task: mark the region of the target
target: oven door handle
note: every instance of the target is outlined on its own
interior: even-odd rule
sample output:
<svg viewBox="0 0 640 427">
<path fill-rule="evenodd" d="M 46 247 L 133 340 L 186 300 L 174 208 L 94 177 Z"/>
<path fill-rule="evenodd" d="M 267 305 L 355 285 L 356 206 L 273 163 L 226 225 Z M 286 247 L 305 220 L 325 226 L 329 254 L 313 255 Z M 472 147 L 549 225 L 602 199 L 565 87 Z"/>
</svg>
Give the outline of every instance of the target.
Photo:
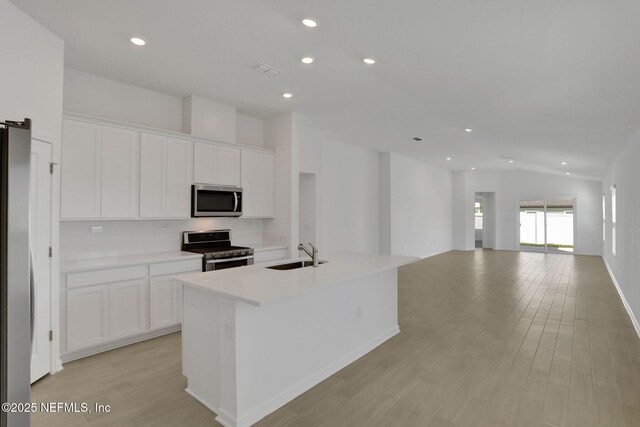
<svg viewBox="0 0 640 427">
<path fill-rule="evenodd" d="M 218 259 L 214 259 L 208 260 L 205 262 L 208 264 L 216 264 L 220 263 L 237 261 L 253 259 L 254 258 L 253 254 L 248 256 L 238 257 L 232 258 Z"/>
</svg>

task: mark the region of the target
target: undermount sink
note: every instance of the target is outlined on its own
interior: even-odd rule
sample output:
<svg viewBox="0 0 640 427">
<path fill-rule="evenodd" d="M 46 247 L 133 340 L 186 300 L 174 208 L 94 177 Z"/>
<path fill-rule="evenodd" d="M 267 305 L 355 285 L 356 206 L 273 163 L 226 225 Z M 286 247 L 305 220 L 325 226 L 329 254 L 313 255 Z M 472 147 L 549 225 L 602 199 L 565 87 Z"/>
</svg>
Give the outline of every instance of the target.
<svg viewBox="0 0 640 427">
<path fill-rule="evenodd" d="M 311 261 L 295 261 L 297 262 L 293 262 L 284 264 L 275 265 L 267 267 L 266 268 L 277 270 L 287 270 L 298 269 L 300 268 L 313 266 L 313 262 Z M 322 261 L 322 260 L 317 263 L 322 264 L 329 262 L 327 261 Z"/>
</svg>

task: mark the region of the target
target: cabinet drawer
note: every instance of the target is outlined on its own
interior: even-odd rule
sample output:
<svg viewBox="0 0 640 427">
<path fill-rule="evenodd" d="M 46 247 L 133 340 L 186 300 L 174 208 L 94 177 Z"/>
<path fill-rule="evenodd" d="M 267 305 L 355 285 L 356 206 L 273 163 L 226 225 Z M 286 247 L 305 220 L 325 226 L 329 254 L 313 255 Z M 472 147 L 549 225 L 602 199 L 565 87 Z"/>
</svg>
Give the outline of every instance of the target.
<svg viewBox="0 0 640 427">
<path fill-rule="evenodd" d="M 195 258 L 181 261 L 152 264 L 150 266 L 150 276 L 152 277 L 182 273 L 189 272 L 197 272 L 202 270 L 202 258 Z"/>
<path fill-rule="evenodd" d="M 138 266 L 132 266 L 128 267 L 111 269 L 90 271 L 78 273 L 71 273 L 67 275 L 67 288 L 71 288 L 90 285 L 137 279 L 146 277 L 146 266 L 142 265 Z"/>
</svg>

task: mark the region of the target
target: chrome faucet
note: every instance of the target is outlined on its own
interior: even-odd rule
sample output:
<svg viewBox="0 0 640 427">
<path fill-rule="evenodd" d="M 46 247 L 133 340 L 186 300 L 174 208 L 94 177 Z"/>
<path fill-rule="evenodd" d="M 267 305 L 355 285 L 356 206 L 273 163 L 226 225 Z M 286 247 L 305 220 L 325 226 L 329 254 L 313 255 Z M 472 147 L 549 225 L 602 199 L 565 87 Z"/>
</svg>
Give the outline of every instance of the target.
<svg viewBox="0 0 640 427">
<path fill-rule="evenodd" d="M 308 245 L 312 248 L 310 252 L 301 242 L 298 246 L 298 251 L 304 251 L 308 256 L 312 257 L 313 267 L 318 267 L 319 263 L 318 262 L 318 248 L 311 243 L 309 241 Z"/>
</svg>

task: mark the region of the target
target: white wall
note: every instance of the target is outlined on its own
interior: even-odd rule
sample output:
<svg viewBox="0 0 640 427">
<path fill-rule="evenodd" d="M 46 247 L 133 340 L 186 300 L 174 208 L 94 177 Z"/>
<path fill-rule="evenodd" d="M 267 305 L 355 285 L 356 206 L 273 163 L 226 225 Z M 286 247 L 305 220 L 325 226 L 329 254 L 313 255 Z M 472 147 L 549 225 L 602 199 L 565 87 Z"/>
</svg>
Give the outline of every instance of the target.
<svg viewBox="0 0 640 427">
<path fill-rule="evenodd" d="M 264 220 L 264 229 L 265 239 L 271 241 L 284 241 L 289 248 L 289 254 L 293 254 L 291 247 L 293 243 L 297 246 L 299 228 L 298 223 L 298 202 L 299 192 L 298 183 L 299 179 L 298 164 L 298 148 L 293 136 L 293 114 L 287 113 L 266 120 L 264 126 L 264 135 L 265 147 L 275 150 L 275 178 L 274 183 L 275 193 L 274 218 Z"/>
<path fill-rule="evenodd" d="M 317 203 L 317 242 L 321 252 L 351 251 L 375 253 L 379 252 L 380 234 L 379 207 L 380 201 L 379 153 L 332 139 L 314 129 L 297 123 L 295 135 L 299 143 L 300 155 L 299 171 L 303 173 L 314 173 L 316 177 Z"/>
<path fill-rule="evenodd" d="M 262 219 L 211 218 L 196 218 L 180 220 L 81 221 L 61 221 L 62 252 L 63 260 L 67 260 L 138 254 L 153 252 L 162 252 L 179 251 L 181 244 L 181 235 L 182 231 L 216 229 L 231 229 L 232 243 L 236 245 L 246 245 L 250 246 L 262 243 Z M 90 234 L 90 227 L 97 225 L 103 226 L 103 232 L 98 234 Z"/>
<path fill-rule="evenodd" d="M 184 132 L 195 136 L 212 139 L 218 141 L 232 143 L 236 142 L 237 113 L 236 107 L 208 99 L 191 95 L 183 98 L 183 124 Z"/>
<path fill-rule="evenodd" d="M 64 42 L 47 30 L 8 1 L 0 0 L 0 56 L 1 60 L 0 73 L 0 120 L 21 120 L 29 116 L 33 121 L 33 133 L 35 137 L 53 143 L 60 141 L 61 131 L 62 97 Z"/>
<path fill-rule="evenodd" d="M 63 100 L 64 42 L 6 0 L 0 0 L 0 70 L 0 120 L 21 120 L 29 116 L 33 121 L 32 137 L 52 144 L 53 162 L 60 163 L 61 143 L 61 132 Z M 59 189 L 59 168 L 53 176 L 51 242 L 53 253 L 51 260 L 51 286 L 52 296 L 57 294 L 59 286 L 59 206 L 60 198 Z M 59 359 L 59 334 L 55 332 L 52 348 L 52 372 L 63 368 Z M 59 332 L 58 305 L 54 297 L 52 307 L 52 316 L 51 329 Z"/>
<path fill-rule="evenodd" d="M 381 224 L 383 251 L 394 254 L 427 257 L 451 250 L 452 246 L 452 218 L 453 212 L 452 175 L 450 171 L 394 153 L 384 153 L 381 158 L 383 181 L 389 181 L 388 188 L 383 187 L 383 191 L 389 191 L 388 195 L 382 196 L 381 216 L 385 219 Z"/>
<path fill-rule="evenodd" d="M 317 240 L 316 232 L 317 228 L 316 219 L 317 208 L 316 181 L 316 174 L 301 173 L 299 177 L 299 240 L 306 245 L 309 242 L 316 244 Z"/>
<path fill-rule="evenodd" d="M 264 147 L 264 121 L 260 119 L 242 114 L 237 114 L 237 120 L 236 139 L 238 144 L 251 145 L 253 146 Z"/>
<path fill-rule="evenodd" d="M 454 212 L 454 248 L 462 250 L 471 250 L 474 246 L 473 202 L 476 192 L 495 192 L 496 249 L 515 250 L 518 246 L 518 233 L 519 217 L 517 205 L 519 199 L 564 196 L 576 196 L 576 219 L 577 223 L 576 254 L 601 255 L 601 182 L 534 172 L 522 171 L 460 171 L 454 173 L 454 181 L 459 182 L 464 181 L 464 187 L 454 186 L 455 208 L 463 210 Z"/>
<path fill-rule="evenodd" d="M 68 111 L 163 129 L 181 132 L 183 131 L 183 115 L 181 98 L 160 93 L 95 75 L 68 68 L 66 68 L 64 79 L 64 110 Z"/>
<path fill-rule="evenodd" d="M 453 199 L 452 216 L 453 220 L 452 233 L 453 233 L 452 238 L 453 248 L 460 250 L 466 250 L 466 234 L 464 228 L 465 228 L 466 214 L 469 210 L 465 206 L 468 201 L 466 194 L 466 174 L 462 171 L 454 171 L 452 174 L 452 187 Z M 471 247 L 467 249 L 472 249 Z"/>
<path fill-rule="evenodd" d="M 600 192 L 606 194 L 606 240 L 603 246 L 603 256 L 633 313 L 636 330 L 640 335 L 640 264 L 640 192 L 638 188 L 640 181 L 640 169 L 637 164 L 640 157 L 640 131 L 630 141 L 612 165 L 603 182 Z M 616 184 L 617 212 L 617 247 L 616 256 L 612 256 L 611 241 L 611 197 L 609 186 Z"/>
<path fill-rule="evenodd" d="M 157 92 L 77 70 L 65 67 L 64 74 L 64 110 L 83 114 L 179 132 L 188 130 L 185 122 L 184 99 L 180 97 Z M 264 121 L 260 119 L 238 113 L 232 124 L 225 126 L 227 137 L 232 134 L 228 126 L 235 126 L 236 143 L 262 147 L 264 143 L 263 131 Z M 188 114 L 189 122 L 192 116 Z"/>
</svg>

